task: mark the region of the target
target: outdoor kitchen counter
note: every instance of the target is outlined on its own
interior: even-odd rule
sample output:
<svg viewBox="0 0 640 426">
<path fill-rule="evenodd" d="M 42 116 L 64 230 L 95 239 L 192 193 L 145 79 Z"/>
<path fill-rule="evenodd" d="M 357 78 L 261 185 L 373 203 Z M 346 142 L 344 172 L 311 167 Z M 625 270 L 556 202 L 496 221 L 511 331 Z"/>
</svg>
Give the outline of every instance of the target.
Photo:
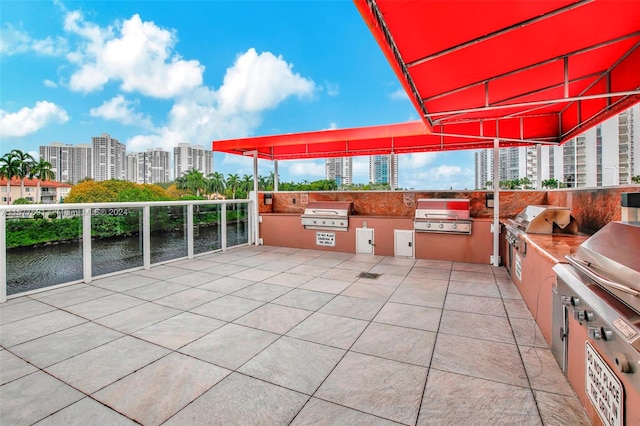
<svg viewBox="0 0 640 426">
<path fill-rule="evenodd" d="M 520 238 L 524 238 L 530 248 L 536 251 L 544 257 L 555 264 L 558 263 L 567 263 L 565 256 L 572 254 L 578 249 L 579 245 L 590 237 L 587 235 L 556 234 L 525 234 Z"/>
</svg>

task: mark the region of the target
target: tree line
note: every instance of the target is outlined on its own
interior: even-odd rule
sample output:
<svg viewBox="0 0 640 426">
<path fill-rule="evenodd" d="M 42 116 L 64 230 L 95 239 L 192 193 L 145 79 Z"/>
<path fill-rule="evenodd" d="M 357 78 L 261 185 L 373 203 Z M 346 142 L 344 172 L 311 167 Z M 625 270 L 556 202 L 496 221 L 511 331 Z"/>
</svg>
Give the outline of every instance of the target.
<svg viewBox="0 0 640 426">
<path fill-rule="evenodd" d="M 205 176 L 200 170 L 192 169 L 176 179 L 174 183 L 177 190 L 187 190 L 192 195 L 199 197 L 237 199 L 243 199 L 248 198 L 248 193 L 254 189 L 254 180 L 253 175 L 244 174 L 241 178 L 238 174 L 228 174 L 226 178 L 221 172 L 215 172 Z M 337 190 L 338 186 L 335 180 L 319 180 L 311 182 L 305 180 L 301 183 L 289 182 L 278 182 L 278 191 L 306 191 Z M 270 191 L 274 190 L 275 184 L 275 173 L 271 172 L 266 176 L 259 175 L 257 179 L 258 191 Z M 168 190 L 172 189 L 170 184 Z"/>
</svg>

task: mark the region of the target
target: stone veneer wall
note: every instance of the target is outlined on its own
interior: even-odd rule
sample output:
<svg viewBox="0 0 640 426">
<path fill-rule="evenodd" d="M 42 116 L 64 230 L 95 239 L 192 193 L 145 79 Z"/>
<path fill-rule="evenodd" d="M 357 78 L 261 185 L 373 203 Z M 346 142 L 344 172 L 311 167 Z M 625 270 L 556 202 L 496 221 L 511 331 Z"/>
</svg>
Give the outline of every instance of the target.
<svg viewBox="0 0 640 426">
<path fill-rule="evenodd" d="M 264 204 L 265 193 L 259 193 L 259 213 L 287 213 L 302 214 L 309 201 L 352 201 L 355 215 L 370 216 L 413 217 L 416 200 L 422 198 L 455 198 L 470 199 L 470 215 L 476 218 L 493 217 L 493 208 L 486 208 L 486 195 L 492 191 L 328 191 L 324 192 L 266 192 L 272 195 L 272 204 Z M 500 204 L 501 218 L 513 217 L 529 205 L 546 205 L 567 206 L 571 208 L 572 214 L 577 220 L 582 230 L 595 232 L 607 223 L 621 218 L 620 194 L 624 192 L 640 192 L 640 184 L 615 187 L 603 187 L 587 189 L 532 190 L 500 191 Z"/>
</svg>

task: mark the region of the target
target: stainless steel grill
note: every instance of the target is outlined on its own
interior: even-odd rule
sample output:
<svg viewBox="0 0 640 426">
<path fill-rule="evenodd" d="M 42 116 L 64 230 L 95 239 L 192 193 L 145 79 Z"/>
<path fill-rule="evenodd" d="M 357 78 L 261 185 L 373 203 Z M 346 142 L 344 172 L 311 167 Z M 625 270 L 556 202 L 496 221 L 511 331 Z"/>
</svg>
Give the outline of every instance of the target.
<svg viewBox="0 0 640 426">
<path fill-rule="evenodd" d="M 349 216 L 353 209 L 353 202 L 331 201 L 323 202 L 309 202 L 301 218 L 301 223 L 305 229 L 327 230 L 340 231 L 347 231 L 349 224 Z"/>
<path fill-rule="evenodd" d="M 470 201 L 465 199 L 419 199 L 417 201 L 414 219 L 414 231 L 421 232 L 452 233 L 461 234 L 471 234 Z"/>
<path fill-rule="evenodd" d="M 557 276 L 557 284 L 554 290 L 552 350 L 565 373 L 572 357 L 567 355 L 570 350 L 584 352 L 576 336 L 587 334 L 586 349 L 585 372 L 587 393 L 600 417 L 608 414 L 617 420 L 606 424 L 625 424 L 624 400 L 635 401 L 640 397 L 640 289 L 640 223 L 611 222 L 583 243 L 573 256 L 567 256 L 568 264 L 558 264 L 553 269 Z M 621 407 L 607 408 L 601 401 L 616 397 L 610 392 L 620 392 Z M 595 370 L 610 370 L 608 382 L 610 391 L 602 387 Z M 586 332 L 574 328 L 583 326 Z M 606 410 L 602 411 L 599 407 L 605 406 Z M 621 381 L 629 384 L 622 385 Z"/>
<path fill-rule="evenodd" d="M 577 223 L 571 215 L 570 209 L 567 207 L 540 205 L 529 205 L 512 220 L 508 219 L 508 224 L 522 232 L 531 233 L 550 234 L 560 232 L 577 233 Z"/>
</svg>

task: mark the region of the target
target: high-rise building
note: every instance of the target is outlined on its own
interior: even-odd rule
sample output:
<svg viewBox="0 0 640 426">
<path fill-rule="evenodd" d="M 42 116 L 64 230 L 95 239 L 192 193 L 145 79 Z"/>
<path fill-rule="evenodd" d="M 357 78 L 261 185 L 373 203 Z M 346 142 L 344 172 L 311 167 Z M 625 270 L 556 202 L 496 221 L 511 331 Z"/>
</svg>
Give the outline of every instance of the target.
<svg viewBox="0 0 640 426">
<path fill-rule="evenodd" d="M 397 188 L 398 178 L 398 156 L 393 156 L 394 160 L 393 169 L 393 181 L 391 181 L 390 176 L 392 172 L 391 167 L 391 155 L 377 155 L 369 157 L 369 179 L 371 183 L 378 184 L 388 183 L 393 188 Z"/>
<path fill-rule="evenodd" d="M 537 161 L 541 163 L 541 181 L 552 178 L 571 187 L 587 187 L 606 186 L 630 183 L 633 176 L 640 175 L 640 105 L 637 105 L 609 119 L 577 136 L 560 146 L 545 145 L 541 146 L 540 158 L 537 158 L 536 149 L 529 147 L 500 149 L 500 180 L 510 180 L 526 176 L 535 184 L 537 179 Z M 476 152 L 476 187 L 482 188 L 483 171 L 493 166 L 491 150 Z"/>
<path fill-rule="evenodd" d="M 138 157 L 137 153 L 126 153 L 126 164 L 125 168 L 126 180 L 128 181 L 138 183 Z"/>
<path fill-rule="evenodd" d="M 126 177 L 126 147 L 116 139 L 111 137 L 109 134 L 104 133 L 100 136 L 96 137 L 92 137 L 93 159 L 93 176 L 94 180 L 99 181 L 114 179 L 124 180 Z"/>
<path fill-rule="evenodd" d="M 192 146 L 188 143 L 179 143 L 177 147 L 174 147 L 174 178 L 178 178 L 185 173 L 193 169 L 198 170 L 204 174 L 205 176 L 213 172 L 213 152 L 200 145 L 196 145 Z"/>
<path fill-rule="evenodd" d="M 475 163 L 475 189 L 489 188 L 493 186 L 486 183 L 493 181 L 493 158 L 491 150 L 484 149 L 474 153 Z"/>
<path fill-rule="evenodd" d="M 52 142 L 47 146 L 39 146 L 39 156 L 52 165 L 52 170 L 55 174 L 55 180 L 61 182 L 68 182 L 75 184 L 82 179 L 93 176 L 93 171 L 92 146 L 88 144 L 82 144 L 74 145 L 57 142 Z"/>
<path fill-rule="evenodd" d="M 334 158 L 327 158 L 325 166 L 325 178 L 328 180 L 335 180 L 338 186 L 349 185 L 353 183 L 352 174 L 352 157 L 336 157 Z"/>
<path fill-rule="evenodd" d="M 169 152 L 165 151 L 161 148 L 151 149 L 141 152 L 127 154 L 127 180 L 138 183 L 148 183 L 146 184 L 169 182 L 170 178 Z"/>
</svg>

